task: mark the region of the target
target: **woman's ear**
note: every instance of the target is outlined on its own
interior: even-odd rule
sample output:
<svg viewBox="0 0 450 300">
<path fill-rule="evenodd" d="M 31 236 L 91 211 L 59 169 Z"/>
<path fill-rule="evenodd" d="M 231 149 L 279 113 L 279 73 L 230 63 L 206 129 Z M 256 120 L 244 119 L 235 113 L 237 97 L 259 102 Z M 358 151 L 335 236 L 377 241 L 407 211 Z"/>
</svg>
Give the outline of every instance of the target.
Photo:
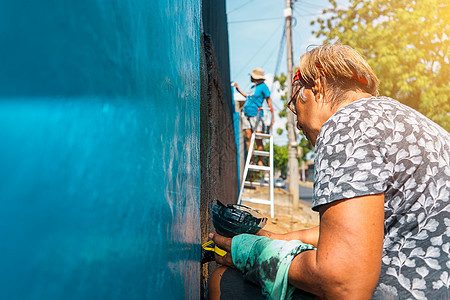
<svg viewBox="0 0 450 300">
<path fill-rule="evenodd" d="M 323 104 L 321 105 L 325 104 L 325 99 L 323 93 L 322 95 L 322 91 L 321 93 L 320 91 L 316 93 L 315 96 L 315 101 L 319 104 Z"/>
<path fill-rule="evenodd" d="M 321 101 L 322 103 L 324 102 L 325 90 L 323 87 L 322 82 L 319 78 L 315 80 L 315 85 L 316 86 L 312 87 L 312 91 L 315 97 L 315 101 L 320 103 Z"/>
</svg>

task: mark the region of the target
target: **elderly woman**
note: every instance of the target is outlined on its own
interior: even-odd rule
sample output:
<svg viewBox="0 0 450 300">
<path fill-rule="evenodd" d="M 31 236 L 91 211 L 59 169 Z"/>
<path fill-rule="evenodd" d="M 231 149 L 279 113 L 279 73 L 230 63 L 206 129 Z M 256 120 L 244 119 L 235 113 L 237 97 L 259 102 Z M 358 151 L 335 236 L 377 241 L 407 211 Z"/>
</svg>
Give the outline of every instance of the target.
<svg viewBox="0 0 450 300">
<path fill-rule="evenodd" d="M 229 252 L 223 257 L 216 255 L 217 262 L 224 265 L 213 273 L 209 282 L 209 299 L 296 298 L 314 295 L 327 299 L 448 299 L 450 259 L 449 253 L 450 241 L 450 134 L 416 111 L 390 98 L 377 96 L 378 79 L 364 58 L 350 47 L 339 45 L 325 45 L 313 49 L 302 56 L 293 82 L 294 92 L 288 106 L 297 117 L 297 125 L 315 147 L 314 198 L 312 208 L 320 213 L 320 227 L 283 234 L 277 234 L 262 230 L 256 235 L 239 235 L 231 239 L 215 234 L 209 234 L 216 244 Z"/>
</svg>

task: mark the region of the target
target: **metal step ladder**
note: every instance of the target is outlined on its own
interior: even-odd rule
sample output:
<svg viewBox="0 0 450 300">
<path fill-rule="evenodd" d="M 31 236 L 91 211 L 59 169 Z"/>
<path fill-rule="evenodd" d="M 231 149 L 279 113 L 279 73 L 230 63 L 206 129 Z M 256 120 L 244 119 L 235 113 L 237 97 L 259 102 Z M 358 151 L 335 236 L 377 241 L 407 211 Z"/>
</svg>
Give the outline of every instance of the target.
<svg viewBox="0 0 450 300">
<path fill-rule="evenodd" d="M 249 150 L 246 161 L 241 185 L 239 194 L 238 203 L 239 204 L 244 201 L 255 203 L 270 205 L 270 214 L 272 219 L 274 216 L 274 186 L 273 151 L 273 136 L 270 134 L 259 133 L 253 132 L 252 136 L 250 141 Z M 269 190 L 269 194 L 268 199 L 247 198 L 243 198 L 242 195 L 245 186 L 267 186 Z M 269 172 L 269 184 L 254 183 L 246 181 L 247 177 L 249 171 Z M 254 150 L 255 139 L 269 139 L 269 152 L 263 151 Z M 259 156 L 264 156 L 269 158 L 269 166 L 250 165 L 252 155 Z"/>
</svg>

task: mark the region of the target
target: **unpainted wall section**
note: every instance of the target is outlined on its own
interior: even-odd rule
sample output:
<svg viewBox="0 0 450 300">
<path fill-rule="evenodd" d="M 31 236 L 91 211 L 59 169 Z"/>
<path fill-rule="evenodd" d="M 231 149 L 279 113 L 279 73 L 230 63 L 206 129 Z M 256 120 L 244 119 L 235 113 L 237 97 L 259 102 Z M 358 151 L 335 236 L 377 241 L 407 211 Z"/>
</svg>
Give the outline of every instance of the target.
<svg viewBox="0 0 450 300">
<path fill-rule="evenodd" d="M 191 0 L 153 1 L 140 0 L 126 1 L 113 0 L 40 1 L 5 0 L 0 2 L 0 162 L 0 249 L 0 299 L 171 299 L 200 298 L 200 70 L 200 1 Z"/>
<path fill-rule="evenodd" d="M 236 203 L 238 196 L 237 148 L 235 140 L 233 114 L 234 106 L 231 96 L 231 91 L 229 73 L 229 60 L 228 37 L 226 15 L 225 0 L 218 1 L 203 1 L 203 26 L 205 34 L 203 39 L 202 66 L 201 131 L 201 217 L 202 230 L 201 234 L 202 242 L 206 242 L 209 233 L 214 231 L 210 216 L 210 202 L 217 199 L 224 203 Z M 202 295 L 204 295 L 207 277 L 216 266 L 214 262 L 202 265 Z"/>
<path fill-rule="evenodd" d="M 229 48 L 228 29 L 226 9 L 226 0 L 204 0 L 202 6 L 202 22 L 204 31 L 209 37 L 214 48 L 215 58 L 217 67 L 217 71 L 222 85 L 224 108 L 229 110 L 231 114 L 234 112 L 234 106 L 231 93 L 230 78 Z"/>
<path fill-rule="evenodd" d="M 229 62 L 228 36 L 225 5 L 225 0 L 218 1 L 203 1 L 203 26 L 204 30 L 202 60 L 202 90 L 201 113 L 201 136 L 202 192 L 202 207 L 216 198 L 224 203 L 236 203 L 238 195 L 237 149 L 235 140 L 233 115 L 235 110 L 231 94 Z"/>
</svg>

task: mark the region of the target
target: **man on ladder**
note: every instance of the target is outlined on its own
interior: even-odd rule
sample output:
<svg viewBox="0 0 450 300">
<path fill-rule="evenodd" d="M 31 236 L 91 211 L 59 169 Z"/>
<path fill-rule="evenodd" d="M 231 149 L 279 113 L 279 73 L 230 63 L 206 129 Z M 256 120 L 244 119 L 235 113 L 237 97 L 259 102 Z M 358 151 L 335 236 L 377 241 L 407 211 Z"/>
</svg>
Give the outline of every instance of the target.
<svg viewBox="0 0 450 300">
<path fill-rule="evenodd" d="M 264 100 L 266 100 L 271 112 L 272 118 L 270 126 L 271 128 L 274 123 L 274 113 L 271 101 L 269 89 L 265 83 L 264 70 L 260 68 L 255 68 L 252 73 L 250 73 L 252 85 L 251 90 L 248 94 L 242 92 L 236 82 L 234 85 L 236 89 L 242 96 L 247 97 L 243 109 L 243 113 L 241 114 L 242 128 L 245 132 L 247 151 L 249 151 L 250 140 L 253 132 L 261 133 L 265 125 L 263 120 L 264 112 L 261 108 L 262 108 Z M 261 139 L 255 141 L 258 151 L 263 151 L 263 143 Z M 263 164 L 261 157 L 258 157 L 258 165 L 262 166 Z"/>
<path fill-rule="evenodd" d="M 273 109 L 270 97 L 270 92 L 265 82 L 264 71 L 260 68 L 255 68 L 251 74 L 251 80 L 254 84 L 250 93 L 246 94 L 241 91 L 237 84 L 234 85 L 237 91 L 242 95 L 247 98 L 241 115 L 241 119 L 246 139 L 247 148 L 248 152 L 238 199 L 238 205 L 243 201 L 270 205 L 270 214 L 273 219 L 274 216 L 274 204 L 273 181 L 273 137 L 270 133 L 270 127 L 268 132 L 261 133 L 265 125 L 263 120 L 264 112 L 262 108 L 264 100 L 266 100 L 271 112 L 272 118 L 270 126 L 271 128 L 274 122 L 274 116 Z M 269 172 L 269 183 L 266 185 L 269 189 L 269 196 L 267 200 L 263 199 L 249 198 L 243 198 L 244 186 L 248 183 L 246 179 L 249 170 L 256 171 Z M 262 139 L 269 139 L 269 152 L 264 151 L 263 143 Z M 251 160 L 255 154 L 258 158 L 258 165 L 251 165 Z M 268 167 L 263 165 L 262 156 L 268 157 L 269 163 Z M 255 142 L 257 146 L 257 151 L 253 151 Z"/>
</svg>

